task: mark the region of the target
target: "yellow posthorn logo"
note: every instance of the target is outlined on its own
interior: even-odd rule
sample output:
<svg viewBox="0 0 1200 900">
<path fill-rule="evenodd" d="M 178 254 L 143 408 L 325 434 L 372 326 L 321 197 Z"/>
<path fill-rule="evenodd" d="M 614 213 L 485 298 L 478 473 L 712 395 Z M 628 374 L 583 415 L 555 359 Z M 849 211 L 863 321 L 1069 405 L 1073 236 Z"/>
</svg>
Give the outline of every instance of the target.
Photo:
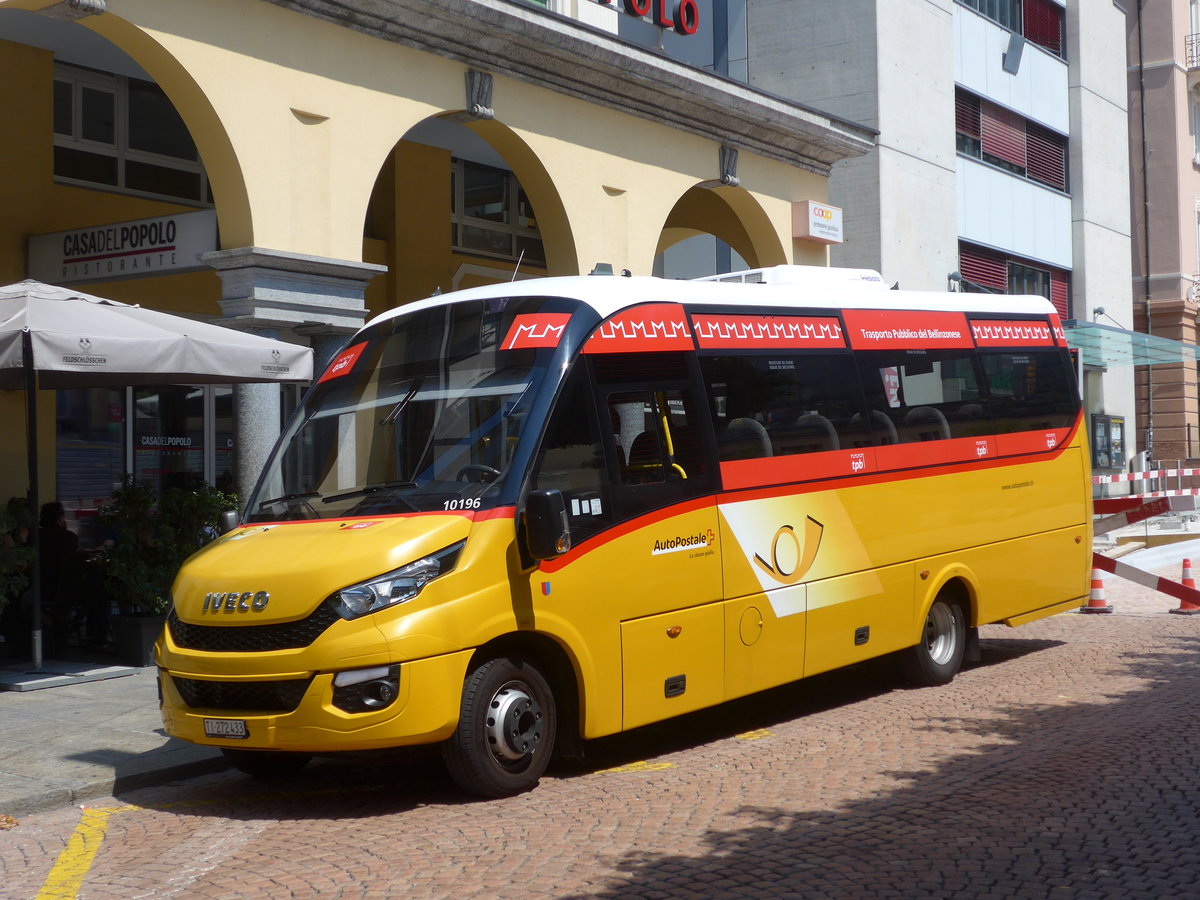
<svg viewBox="0 0 1200 900">
<path fill-rule="evenodd" d="M 760 568 L 782 584 L 787 585 L 795 584 L 804 576 L 814 563 L 823 533 L 823 524 L 810 517 L 806 517 L 803 545 L 791 525 L 782 525 L 773 537 L 770 564 L 756 553 L 753 560 Z M 780 541 L 786 537 L 794 547 L 795 566 L 790 572 L 785 567 L 790 561 L 786 555 L 782 565 L 779 557 Z"/>
</svg>

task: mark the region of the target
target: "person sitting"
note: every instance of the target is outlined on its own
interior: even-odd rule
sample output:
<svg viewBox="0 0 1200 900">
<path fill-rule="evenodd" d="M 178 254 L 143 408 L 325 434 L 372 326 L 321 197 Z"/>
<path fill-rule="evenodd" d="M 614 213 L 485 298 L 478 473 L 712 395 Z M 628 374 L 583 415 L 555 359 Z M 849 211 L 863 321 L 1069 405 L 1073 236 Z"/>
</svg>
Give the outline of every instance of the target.
<svg viewBox="0 0 1200 900">
<path fill-rule="evenodd" d="M 44 621 L 48 622 L 52 630 L 50 635 L 51 649 L 59 649 L 57 645 L 64 642 L 75 598 L 61 596 L 63 584 L 63 574 L 73 560 L 79 545 L 78 537 L 67 528 L 64 506 L 59 501 L 44 503 L 40 508 L 38 537 L 40 558 L 40 586 Z"/>
</svg>

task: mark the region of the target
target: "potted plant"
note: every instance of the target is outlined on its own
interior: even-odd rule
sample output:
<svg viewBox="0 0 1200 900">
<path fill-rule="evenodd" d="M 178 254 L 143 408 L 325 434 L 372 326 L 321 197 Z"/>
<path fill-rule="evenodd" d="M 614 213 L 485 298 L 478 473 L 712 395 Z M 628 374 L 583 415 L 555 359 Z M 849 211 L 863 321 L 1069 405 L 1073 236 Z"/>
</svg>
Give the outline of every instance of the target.
<svg viewBox="0 0 1200 900">
<path fill-rule="evenodd" d="M 183 561 L 217 536 L 216 525 L 220 512 L 237 506 L 236 498 L 200 481 L 189 488 L 168 487 L 158 498 L 151 486 L 128 475 L 109 503 L 101 509 L 100 522 L 114 533 L 113 543 L 103 553 L 106 587 L 117 603 L 120 614 L 112 623 L 118 655 L 127 663 L 142 666 L 153 665 L 153 643 L 162 629 L 170 603 L 170 588 Z"/>
</svg>

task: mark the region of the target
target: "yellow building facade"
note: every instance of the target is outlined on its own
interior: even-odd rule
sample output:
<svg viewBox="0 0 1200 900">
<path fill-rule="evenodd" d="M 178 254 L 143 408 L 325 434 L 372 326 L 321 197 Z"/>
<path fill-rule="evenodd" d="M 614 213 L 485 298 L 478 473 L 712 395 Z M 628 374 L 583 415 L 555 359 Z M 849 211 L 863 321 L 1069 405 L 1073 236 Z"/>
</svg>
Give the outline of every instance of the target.
<svg viewBox="0 0 1200 900">
<path fill-rule="evenodd" d="M 706 235 L 748 266 L 827 263 L 826 244 L 805 239 L 796 211 L 824 201 L 830 166 L 871 148 L 872 132 L 633 45 L 573 17 L 517 0 L 277 0 L 0 0 L 0 70 L 6 138 L 0 146 L 0 284 L 31 278 L 313 346 L 319 365 L 369 316 L 432 293 L 516 278 L 585 273 L 601 268 L 673 275 L 671 250 Z M 71 509 L 92 506 L 124 471 L 161 481 L 187 474 L 248 491 L 292 400 L 274 386 L 85 392 L 67 398 L 40 391 L 41 497 L 59 496 Z M 0 435 L 0 498 L 25 494 L 23 397 L 0 394 L 0 415 L 13 426 Z"/>
</svg>

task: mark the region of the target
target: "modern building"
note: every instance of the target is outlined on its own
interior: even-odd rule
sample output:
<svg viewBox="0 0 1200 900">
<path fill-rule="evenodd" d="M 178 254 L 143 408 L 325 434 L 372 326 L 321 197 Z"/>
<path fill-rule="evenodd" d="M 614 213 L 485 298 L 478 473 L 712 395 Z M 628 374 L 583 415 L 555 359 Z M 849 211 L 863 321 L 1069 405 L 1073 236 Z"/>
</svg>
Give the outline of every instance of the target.
<svg viewBox="0 0 1200 900">
<path fill-rule="evenodd" d="M 1128 20 L 1130 133 L 1133 239 L 1133 290 L 1135 327 L 1155 338 L 1184 342 L 1192 349 L 1185 359 L 1154 368 L 1152 380 L 1140 369 L 1137 389 L 1139 402 L 1138 431 L 1150 434 L 1149 456 L 1173 468 L 1178 460 L 1192 467 L 1200 455 L 1200 403 L 1197 396 L 1197 293 L 1200 282 L 1200 9 L 1197 0 L 1145 0 L 1129 4 Z"/>
<path fill-rule="evenodd" d="M 1125 36 L 1126 14 L 1119 4 L 1080 0 L 848 0 L 833 5 L 812 0 L 746 0 L 749 84 L 862 123 L 878 131 L 877 145 L 870 153 L 838 163 L 831 174 L 829 203 L 842 209 L 845 242 L 832 247 L 832 264 L 875 268 L 905 288 L 983 290 L 1041 294 L 1052 300 L 1077 344 L 1095 344 L 1096 321 L 1132 328 Z M 1133 367 L 1091 348 L 1081 353 L 1085 404 L 1092 421 L 1094 461 L 1098 469 L 1123 469 L 1138 448 L 1131 433 L 1135 400 Z"/>
<path fill-rule="evenodd" d="M 741 265 L 828 264 L 828 239 L 808 227 L 827 198 L 831 167 L 872 149 L 873 129 L 752 85 L 744 1 L 608 2 L 601 0 L 108 0 L 0 0 L 0 73 L 5 132 L 0 152 L 0 284 L 32 278 L 313 346 L 320 366 L 367 316 L 429 294 L 493 281 L 602 270 L 701 276 Z M 198 386 L 41 392 L 41 496 L 58 496 L 73 509 L 93 507 L 126 472 L 164 484 L 199 477 L 247 491 L 294 398 L 271 386 Z M 21 429 L 0 434 L 0 497 L 24 494 L 26 478 Z M 21 396 L 0 395 L 3 421 L 23 422 Z"/>
</svg>

